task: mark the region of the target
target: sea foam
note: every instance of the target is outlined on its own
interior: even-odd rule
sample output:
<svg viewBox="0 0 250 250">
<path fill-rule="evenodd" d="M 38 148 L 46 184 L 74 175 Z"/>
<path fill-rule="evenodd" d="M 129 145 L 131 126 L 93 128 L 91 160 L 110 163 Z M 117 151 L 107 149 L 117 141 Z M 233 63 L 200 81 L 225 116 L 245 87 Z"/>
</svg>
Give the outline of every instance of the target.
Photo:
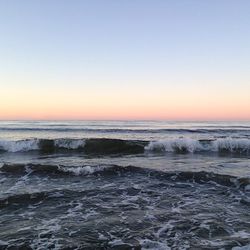
<svg viewBox="0 0 250 250">
<path fill-rule="evenodd" d="M 28 140 L 10 141 L 4 140 L 0 140 L 0 150 L 11 152 L 22 152 L 34 150 L 38 150 L 39 148 L 39 140 L 37 139 L 26 139 Z"/>
<path fill-rule="evenodd" d="M 179 138 L 177 139 L 173 139 L 154 141 L 156 142 L 150 142 L 148 146 L 145 147 L 145 150 L 148 151 L 160 151 L 173 152 L 184 151 L 192 153 L 196 151 L 204 150 L 203 149 L 203 147 L 199 141 L 189 138 Z"/>
<path fill-rule="evenodd" d="M 201 152 L 201 151 L 206 152 L 218 152 L 241 153 L 250 153 L 250 139 L 228 138 L 220 138 L 213 140 L 197 140 L 189 138 L 185 138 L 169 139 L 150 142 L 145 148 L 146 151 L 150 151 L 171 152 L 186 152 L 190 153 Z"/>
<path fill-rule="evenodd" d="M 36 150 L 52 153 L 62 150 L 69 150 L 84 151 L 85 153 L 98 154 L 124 153 L 131 154 L 143 153 L 144 151 L 149 152 L 164 152 L 185 153 L 208 152 L 214 152 L 233 153 L 246 154 L 250 153 L 250 139 L 244 138 L 231 138 L 233 137 L 211 139 L 207 140 L 200 140 L 186 137 L 184 138 L 165 139 L 161 140 L 148 142 L 144 141 L 138 141 L 124 140 L 100 138 L 101 139 L 74 139 L 66 138 L 50 140 L 52 139 L 29 139 L 16 141 L 0 140 L 0 151 L 15 152 L 24 152 Z"/>
<path fill-rule="evenodd" d="M 82 148 L 85 146 L 85 140 L 83 139 L 56 139 L 55 142 L 55 146 L 59 148 L 71 149 L 75 149 Z"/>
</svg>

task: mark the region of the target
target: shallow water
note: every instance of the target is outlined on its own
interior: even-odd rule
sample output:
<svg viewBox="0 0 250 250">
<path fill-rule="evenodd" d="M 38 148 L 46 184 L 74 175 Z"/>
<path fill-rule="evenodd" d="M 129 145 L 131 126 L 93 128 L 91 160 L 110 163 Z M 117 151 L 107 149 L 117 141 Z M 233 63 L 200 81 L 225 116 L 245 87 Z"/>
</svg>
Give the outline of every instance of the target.
<svg viewBox="0 0 250 250">
<path fill-rule="evenodd" d="M 250 246 L 250 123 L 245 122 L 223 123 L 199 123 L 123 121 L 27 122 L 0 122 L 0 241 L 0 249 L 233 249 L 243 249 Z"/>
</svg>

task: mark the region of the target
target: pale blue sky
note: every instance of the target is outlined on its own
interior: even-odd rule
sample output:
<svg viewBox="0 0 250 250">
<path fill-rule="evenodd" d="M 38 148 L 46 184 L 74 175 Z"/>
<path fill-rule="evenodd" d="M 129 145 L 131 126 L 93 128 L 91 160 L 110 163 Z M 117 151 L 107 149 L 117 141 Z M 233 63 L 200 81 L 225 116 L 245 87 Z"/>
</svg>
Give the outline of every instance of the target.
<svg viewBox="0 0 250 250">
<path fill-rule="evenodd" d="M 174 85 L 191 91 L 204 85 L 208 85 L 231 92 L 237 92 L 237 99 L 241 99 L 239 89 L 242 89 L 242 97 L 246 98 L 245 91 L 249 90 L 250 54 L 250 1 L 246 0 L 139 0 L 67 0 L 4 0 L 0 0 L 0 83 L 2 89 L 7 88 L 16 90 L 23 87 L 38 88 L 45 91 L 52 87 L 60 87 L 64 90 L 74 88 L 79 91 L 96 88 L 108 88 L 111 92 L 113 87 L 117 89 L 125 85 L 133 91 L 133 87 L 151 89 L 152 87 L 171 91 Z"/>
</svg>

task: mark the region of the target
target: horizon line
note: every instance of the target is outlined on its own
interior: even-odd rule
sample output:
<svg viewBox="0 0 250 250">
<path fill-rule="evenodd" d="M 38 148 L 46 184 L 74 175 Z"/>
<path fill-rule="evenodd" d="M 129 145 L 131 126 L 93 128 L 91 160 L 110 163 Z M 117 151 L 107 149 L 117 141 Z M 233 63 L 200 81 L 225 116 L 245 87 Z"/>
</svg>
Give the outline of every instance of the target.
<svg viewBox="0 0 250 250">
<path fill-rule="evenodd" d="M 244 119 L 139 119 L 130 118 L 126 119 L 108 119 L 110 118 L 104 119 L 60 119 L 34 119 L 30 118 L 18 119 L 1 119 L 0 117 L 0 122 L 5 121 L 59 121 L 57 122 L 64 121 L 147 121 L 149 122 L 154 121 L 173 122 L 250 122 L 250 118 Z"/>
</svg>

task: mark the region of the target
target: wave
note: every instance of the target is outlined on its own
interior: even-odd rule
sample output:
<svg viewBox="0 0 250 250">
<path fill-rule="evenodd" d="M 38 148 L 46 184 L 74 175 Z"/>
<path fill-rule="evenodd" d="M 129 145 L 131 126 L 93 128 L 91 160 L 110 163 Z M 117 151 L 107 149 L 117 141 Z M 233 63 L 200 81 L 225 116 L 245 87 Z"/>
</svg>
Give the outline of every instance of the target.
<svg viewBox="0 0 250 250">
<path fill-rule="evenodd" d="M 26 139 L 28 140 L 11 141 L 1 140 L 0 143 L 0 151 L 15 152 L 22 152 L 27 151 L 38 150 L 39 148 L 39 140 L 37 139 Z"/>
<path fill-rule="evenodd" d="M 162 140 L 151 142 L 145 148 L 146 151 L 154 151 L 169 152 L 184 153 L 207 152 L 233 153 L 244 154 L 250 154 L 250 139 L 228 138 L 220 138 L 213 140 L 197 140 L 189 138 L 177 138 L 179 139 L 174 139 Z"/>
<path fill-rule="evenodd" d="M 38 150 L 45 152 L 52 152 L 56 150 L 57 149 L 79 149 L 83 148 L 85 144 L 85 140 L 79 139 L 54 139 L 56 140 L 48 139 L 25 139 L 27 140 L 11 141 L 1 140 L 0 143 L 0 149 L 1 151 L 14 152 L 22 152 Z"/>
<path fill-rule="evenodd" d="M 66 138 L 58 139 L 31 139 L 15 141 L 8 141 L 0 140 L 0 151 L 5 152 L 19 152 L 38 151 L 41 153 L 72 152 L 72 151 L 81 152 L 88 154 L 135 154 L 147 152 L 161 152 L 184 153 L 196 153 L 200 152 L 217 153 L 225 153 L 246 155 L 250 154 L 250 139 L 242 138 L 244 139 L 228 137 L 230 138 L 219 138 L 212 140 L 197 140 L 189 138 L 182 138 L 170 139 L 155 141 L 123 140 L 117 139 L 108 139 L 104 138 L 96 139 L 70 139 Z"/>
<path fill-rule="evenodd" d="M 213 181 L 219 184 L 226 186 L 250 187 L 250 177 L 238 177 L 210 172 L 200 171 L 199 172 L 185 171 L 166 172 L 164 171 L 154 169 L 144 168 L 134 166 L 104 165 L 106 164 L 90 166 L 91 165 L 76 166 L 48 165 L 38 164 L 9 164 L 5 163 L 0 169 L 1 173 L 12 174 L 42 174 L 49 175 L 76 176 L 99 175 L 127 173 L 127 172 L 138 173 L 146 174 L 151 177 L 163 178 L 167 178 L 176 181 L 194 181 L 198 183 L 203 183 Z"/>
<path fill-rule="evenodd" d="M 0 173 L 15 174 L 30 174 L 28 175 L 35 174 L 47 175 L 70 176 L 78 176 L 97 175 L 102 174 L 102 175 L 118 173 L 125 172 L 144 172 L 145 170 L 141 168 L 132 166 L 123 167 L 116 165 L 104 165 L 106 164 L 92 166 L 88 165 L 78 166 L 70 166 L 72 167 L 59 165 L 27 164 L 9 164 L 5 163 L 0 169 Z"/>
<path fill-rule="evenodd" d="M 16 174 L 41 175 L 52 175 L 57 178 L 68 176 L 72 178 L 74 176 L 89 176 L 94 175 L 103 176 L 108 175 L 110 178 L 112 175 L 116 175 L 122 176 L 122 174 L 133 174 L 138 173 L 144 175 L 150 182 L 150 179 L 155 178 L 163 181 L 168 181 L 174 184 L 180 184 L 179 182 L 195 183 L 200 184 L 213 183 L 228 187 L 237 189 L 243 192 L 249 192 L 250 188 L 250 177 L 236 177 L 234 176 L 202 171 L 198 172 L 186 171 L 168 172 L 152 169 L 129 166 L 124 167 L 116 165 L 103 165 L 91 166 L 71 167 L 51 165 L 19 164 L 4 164 L 0 169 L 2 173 L 15 175 Z M 11 194 L 6 197 L 0 198 L 0 207 L 6 206 L 11 204 L 31 202 L 37 202 L 50 197 L 58 197 L 55 191 L 43 191 L 45 192 L 18 194 Z M 240 201 L 246 205 L 250 205 L 250 200 L 245 197 Z M 56 191 L 68 192 L 66 191 L 75 192 L 77 191 L 63 190 L 58 190 Z"/>
<path fill-rule="evenodd" d="M 54 145 L 56 148 L 73 149 L 77 149 L 84 148 L 85 144 L 85 140 L 83 139 L 58 139 L 54 140 Z"/>
<path fill-rule="evenodd" d="M 202 148 L 200 141 L 188 138 L 179 138 L 179 139 L 159 140 L 160 141 L 150 142 L 145 148 L 145 150 L 150 151 L 156 151 L 175 152 L 188 152 L 192 153 L 196 151 L 200 151 Z"/>
<path fill-rule="evenodd" d="M 87 166 L 68 167 L 57 165 L 52 165 L 30 164 L 3 164 L 3 165 L 0 169 L 0 171 L 4 173 L 19 174 L 46 174 L 51 175 L 49 174 L 56 175 L 74 175 L 78 176 L 80 175 L 99 174 L 97 173 L 102 172 L 105 170 L 112 169 L 112 171 L 115 171 L 116 166 L 110 165 L 101 165 L 93 166 L 85 165 Z"/>
<path fill-rule="evenodd" d="M 128 140 L 112 139 L 100 138 L 102 139 L 53 139 L 31 139 L 15 141 L 0 141 L 0 151 L 15 152 L 24 152 L 37 150 L 43 153 L 52 153 L 60 151 L 66 150 L 73 151 L 71 150 L 79 151 L 83 151 L 89 154 L 95 153 L 102 154 L 127 153 L 140 153 L 144 152 L 144 147 L 147 143 L 143 141 Z"/>
<path fill-rule="evenodd" d="M 44 153 L 51 153 L 60 151 L 65 150 L 72 150 L 83 151 L 87 153 L 134 153 L 143 152 L 144 144 L 141 142 L 120 140 L 116 139 L 54 139 L 56 140 L 48 139 L 26 139 L 28 140 L 10 141 L 0 141 L 0 150 L 10 152 L 24 152 L 38 150 Z"/>
</svg>

